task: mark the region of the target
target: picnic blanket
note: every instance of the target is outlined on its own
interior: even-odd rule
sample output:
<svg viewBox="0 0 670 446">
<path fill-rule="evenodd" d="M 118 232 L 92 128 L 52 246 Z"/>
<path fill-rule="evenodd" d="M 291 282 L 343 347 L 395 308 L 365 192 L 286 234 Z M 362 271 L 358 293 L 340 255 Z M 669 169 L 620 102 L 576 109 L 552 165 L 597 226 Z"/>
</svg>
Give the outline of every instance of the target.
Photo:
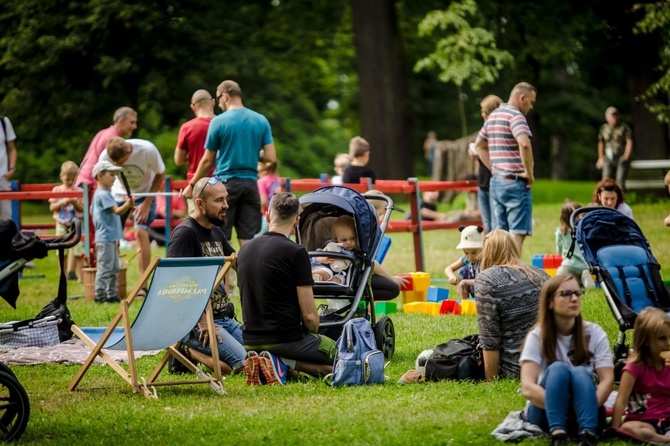
<svg viewBox="0 0 670 446">
<path fill-rule="evenodd" d="M 49 363 L 72 364 L 83 364 L 90 354 L 91 350 L 83 341 L 74 338 L 52 346 L 40 347 L 25 347 L 14 349 L 10 349 L 0 350 L 0 361 L 8 365 L 32 365 Z M 117 361 L 123 362 L 127 362 L 128 356 L 127 351 L 120 351 L 106 350 L 104 351 Z M 158 354 L 161 350 L 154 350 L 150 351 L 135 351 L 135 357 L 149 356 Z M 100 358 L 96 357 L 94 364 L 105 364 Z"/>
<path fill-rule="evenodd" d="M 512 411 L 507 416 L 504 421 L 497 426 L 491 434 L 500 441 L 519 441 L 525 438 L 545 436 L 545 434 L 540 427 L 524 420 L 521 415 L 521 411 Z"/>
</svg>

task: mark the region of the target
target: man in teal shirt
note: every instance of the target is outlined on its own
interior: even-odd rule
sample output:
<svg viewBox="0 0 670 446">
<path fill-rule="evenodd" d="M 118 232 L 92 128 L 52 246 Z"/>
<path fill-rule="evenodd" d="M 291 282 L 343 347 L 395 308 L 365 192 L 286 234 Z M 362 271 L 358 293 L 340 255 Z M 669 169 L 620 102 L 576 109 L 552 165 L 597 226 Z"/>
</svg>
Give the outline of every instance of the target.
<svg viewBox="0 0 670 446">
<path fill-rule="evenodd" d="M 242 102 L 242 93 L 238 84 L 231 80 L 226 80 L 217 87 L 216 99 L 223 112 L 211 121 L 205 145 L 205 152 L 191 181 L 181 194 L 188 198 L 192 198 L 193 184 L 206 175 L 211 167 L 215 166 L 214 175 L 224 183 L 228 192 L 228 201 L 227 222 L 223 232 L 229 241 L 234 226 L 241 246 L 249 240 L 260 230 L 261 216 L 260 199 L 257 184 L 257 166 L 261 149 L 265 161 L 276 161 L 276 151 L 274 146 L 270 124 L 264 116 L 245 107 Z"/>
</svg>

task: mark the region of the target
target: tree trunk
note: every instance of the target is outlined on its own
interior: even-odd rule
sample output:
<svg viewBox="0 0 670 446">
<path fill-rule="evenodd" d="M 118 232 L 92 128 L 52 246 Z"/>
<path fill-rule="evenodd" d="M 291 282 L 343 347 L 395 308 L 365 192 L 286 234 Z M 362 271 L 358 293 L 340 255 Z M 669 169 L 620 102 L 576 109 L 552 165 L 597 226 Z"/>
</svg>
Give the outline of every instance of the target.
<svg viewBox="0 0 670 446">
<path fill-rule="evenodd" d="M 458 102 L 461 125 L 462 137 L 468 137 L 467 126 L 467 120 L 464 106 L 462 89 L 461 85 L 457 85 Z"/>
<path fill-rule="evenodd" d="M 361 134 L 371 144 L 370 166 L 376 173 L 377 178 L 390 179 L 405 179 L 413 175 L 412 124 L 412 114 L 407 77 L 405 70 L 402 43 L 396 13 L 394 0 L 351 0 L 356 58 L 359 83 Z"/>
<path fill-rule="evenodd" d="M 557 134 L 551 136 L 551 178 L 554 180 L 565 180 L 569 179 L 569 173 L 568 158 L 569 160 L 568 148 L 565 139 L 562 135 L 555 135 Z"/>
</svg>

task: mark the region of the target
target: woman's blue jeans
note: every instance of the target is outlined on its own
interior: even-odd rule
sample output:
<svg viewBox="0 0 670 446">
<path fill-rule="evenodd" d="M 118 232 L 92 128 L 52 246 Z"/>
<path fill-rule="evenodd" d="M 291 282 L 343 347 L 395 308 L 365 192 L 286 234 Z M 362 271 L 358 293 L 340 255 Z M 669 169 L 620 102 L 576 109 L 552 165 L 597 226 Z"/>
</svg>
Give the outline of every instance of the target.
<svg viewBox="0 0 670 446">
<path fill-rule="evenodd" d="M 526 416 L 528 421 L 539 426 L 550 433 L 560 429 L 568 432 L 568 415 L 576 416 L 579 432 L 587 430 L 595 434 L 599 433 L 598 426 L 599 411 L 596 394 L 596 387 L 591 372 L 582 365 L 571 370 L 568 365 L 562 362 L 554 362 L 547 369 L 540 384 L 545 390 L 545 410 L 541 409 L 531 404 L 528 409 Z M 570 411 L 572 405 L 575 411 Z"/>
</svg>

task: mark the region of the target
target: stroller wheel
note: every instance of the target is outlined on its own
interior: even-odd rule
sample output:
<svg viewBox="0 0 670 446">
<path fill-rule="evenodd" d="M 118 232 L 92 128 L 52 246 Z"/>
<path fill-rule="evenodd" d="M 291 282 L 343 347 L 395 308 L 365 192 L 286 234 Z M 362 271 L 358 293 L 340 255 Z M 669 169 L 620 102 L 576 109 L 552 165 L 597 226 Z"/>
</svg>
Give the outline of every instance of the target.
<svg viewBox="0 0 670 446">
<path fill-rule="evenodd" d="M 23 387 L 15 377 L 4 372 L 0 372 L 0 432 L 2 440 L 9 441 L 18 439 L 24 431 L 28 423 L 30 411 L 30 407 L 28 397 Z"/>
<path fill-rule="evenodd" d="M 377 322 L 374 327 L 375 339 L 379 350 L 381 350 L 385 358 L 389 359 L 393 356 L 395 349 L 395 332 L 392 320 L 386 316 L 382 316 Z"/>
<path fill-rule="evenodd" d="M 16 376 L 9 366 L 2 362 L 0 362 L 0 372 L 4 372 L 13 377 L 16 378 Z"/>
</svg>

